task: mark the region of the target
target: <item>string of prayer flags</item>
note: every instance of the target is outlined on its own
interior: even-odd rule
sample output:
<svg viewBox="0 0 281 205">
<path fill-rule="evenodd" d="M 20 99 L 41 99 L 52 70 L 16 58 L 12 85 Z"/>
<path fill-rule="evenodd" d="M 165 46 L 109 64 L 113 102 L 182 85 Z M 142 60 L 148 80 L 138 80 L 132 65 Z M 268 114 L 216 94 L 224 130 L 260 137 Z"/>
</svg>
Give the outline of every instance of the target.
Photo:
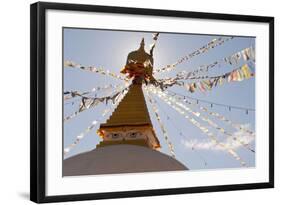
<svg viewBox="0 0 281 205">
<path fill-rule="evenodd" d="M 226 78 L 226 77 L 229 77 L 229 75 L 233 75 L 233 73 L 235 73 L 237 70 L 239 73 L 237 73 L 235 75 L 237 75 L 237 78 L 236 77 L 234 81 L 240 81 L 243 80 L 244 78 L 249 78 L 249 75 L 250 75 L 250 77 L 254 76 L 254 73 L 255 73 L 255 64 L 252 61 L 247 62 L 247 63 L 240 67 L 239 68 L 235 69 L 232 71 L 231 72 L 228 72 L 224 74 L 219 76 L 208 76 L 208 75 L 205 75 L 205 76 L 194 76 L 194 77 L 188 77 L 187 79 L 186 76 L 182 76 L 182 75 L 177 75 L 177 77 L 173 78 L 172 79 L 176 79 L 177 80 L 217 79 L 218 77 Z M 243 68 L 243 66 L 248 68 L 246 68 L 247 69 L 246 74 L 245 71 L 243 71 L 244 68 Z M 167 79 L 162 79 L 163 82 L 164 80 L 171 80 L 171 78 L 167 78 Z M 241 71 L 239 72 L 240 69 Z"/>
<path fill-rule="evenodd" d="M 79 109 L 80 110 L 76 111 L 70 115 L 65 117 L 64 120 L 64 122 L 68 121 L 72 119 L 78 115 L 82 112 L 90 108 L 92 108 L 98 105 L 99 103 L 104 101 L 106 99 L 102 98 L 100 98 L 86 99 L 84 96 L 81 100 L 81 101 L 79 105 Z"/>
<path fill-rule="evenodd" d="M 171 156 L 175 158 L 175 153 L 173 145 L 169 139 L 168 134 L 168 132 L 166 130 L 164 125 L 161 120 L 159 113 L 159 111 L 155 103 L 152 99 L 148 92 L 147 93 L 148 99 L 151 105 L 157 120 L 160 126 L 162 132 L 164 136 L 164 138 L 169 148 L 171 155 Z"/>
<path fill-rule="evenodd" d="M 255 64 L 252 62 L 248 62 L 240 67 L 235 69 L 230 72 L 228 72 L 218 76 L 207 76 L 209 75 L 203 76 L 191 77 L 187 79 L 190 80 L 202 80 L 200 81 L 188 83 L 184 83 L 184 82 L 180 80 L 186 80 L 186 79 L 179 75 L 173 78 L 160 79 L 153 83 L 156 87 L 160 87 L 163 91 L 164 90 L 174 85 L 184 86 L 188 91 L 192 93 L 196 91 L 198 89 L 202 92 L 209 90 L 209 91 L 214 87 L 223 85 L 226 82 L 236 82 L 246 80 L 252 77 L 254 77 L 255 68 Z"/>
<path fill-rule="evenodd" d="M 110 100 L 111 102 L 112 100 L 112 104 L 116 104 L 115 103 L 120 95 L 125 91 L 125 89 L 123 90 L 118 92 L 110 96 L 102 97 L 98 98 L 96 97 L 94 98 L 82 97 L 81 102 L 79 108 L 79 112 L 81 112 L 85 110 L 86 109 L 88 109 L 97 105 L 100 103 L 105 102 L 106 106 Z"/>
<path fill-rule="evenodd" d="M 108 70 L 104 70 L 103 68 L 97 68 L 93 66 L 90 66 L 86 67 L 76 63 L 72 61 L 67 60 L 65 61 L 64 62 L 64 67 L 68 67 L 77 68 L 87 71 L 101 74 L 106 76 L 110 76 L 114 78 L 116 78 L 120 80 L 129 81 L 129 79 L 125 78 L 124 78 L 120 75 L 118 75 Z"/>
<path fill-rule="evenodd" d="M 169 100 L 174 104 L 180 107 L 191 114 L 197 117 L 208 124 L 212 127 L 219 131 L 220 132 L 228 138 L 236 141 L 242 145 L 244 147 L 254 153 L 255 151 L 247 144 L 242 141 L 236 137 L 233 137 L 233 135 L 229 133 L 223 128 L 219 127 L 215 122 L 210 119 L 203 116 L 202 113 L 198 112 L 194 112 L 190 107 L 188 107 L 179 101 L 174 97 L 173 98 L 172 96 L 167 99 Z M 159 90 L 155 92 L 158 96 L 161 93 L 163 97 L 163 91 Z M 193 106 L 193 104 L 188 104 L 191 105 Z M 200 110 L 202 110 L 201 108 Z"/>
<path fill-rule="evenodd" d="M 246 166 L 246 164 L 244 160 L 231 148 L 225 144 L 221 143 L 211 131 L 209 131 L 209 129 L 203 126 L 197 121 L 193 118 L 188 115 L 187 112 L 176 106 L 175 105 L 170 99 L 171 99 L 171 96 L 168 96 L 164 93 L 157 94 L 157 91 L 156 89 L 150 89 L 149 91 L 153 93 L 159 95 L 157 96 L 181 114 L 185 116 L 185 118 L 189 120 L 192 124 L 198 128 L 210 138 L 214 145 L 220 146 L 225 150 L 233 157 L 238 161 L 239 161 L 242 166 Z"/>
<path fill-rule="evenodd" d="M 125 85 L 124 84 L 112 85 L 114 84 L 110 84 L 108 85 L 95 87 L 91 89 L 91 91 L 84 92 L 74 91 L 65 91 L 64 94 L 64 99 L 65 101 L 76 97 L 78 96 L 79 97 L 87 97 L 84 95 L 87 95 L 97 91 L 101 91 L 111 89 L 117 89 L 124 88 Z"/>
<path fill-rule="evenodd" d="M 233 122 L 222 115 L 216 112 L 211 111 L 205 107 L 204 107 L 200 105 L 199 104 L 197 99 L 196 102 L 192 102 L 192 101 L 186 99 L 186 97 L 178 96 L 180 95 L 174 96 L 177 94 L 171 94 L 179 100 L 193 106 L 197 106 L 199 109 L 216 118 L 217 119 L 222 121 L 228 124 L 234 128 L 238 130 L 241 130 L 249 134 L 249 135 L 254 137 L 255 135 L 256 134 L 252 131 L 247 129 L 243 126 L 239 124 Z M 169 91 L 165 91 L 169 93 L 171 92 Z"/>
<path fill-rule="evenodd" d="M 180 103 L 175 103 L 187 111 L 193 114 L 199 118 L 203 121 L 208 123 L 209 125 L 213 127 L 220 132 L 226 136 L 230 139 L 236 141 L 242 145 L 245 148 L 254 153 L 256 152 L 251 148 L 249 144 L 244 143 L 243 141 L 229 133 L 223 128 L 220 127 L 214 122 L 208 118 L 202 116 L 201 113 L 197 112 L 196 113 L 191 110 L 187 107 Z"/>
<path fill-rule="evenodd" d="M 98 120 L 94 120 L 91 124 L 91 125 L 86 128 L 86 130 L 78 135 L 73 143 L 64 149 L 64 155 L 65 155 L 70 152 L 72 148 L 76 146 L 81 140 L 82 139 L 83 139 L 85 135 L 91 131 L 101 120 L 99 118 Z M 127 93 L 129 89 L 128 90 L 128 87 L 123 90 L 122 89 L 121 95 L 117 95 L 119 96 L 115 99 L 115 101 L 114 105 L 118 105 L 120 102 L 124 97 Z M 106 108 L 102 113 L 102 117 L 106 116 L 111 110 L 112 109 Z M 74 113 L 79 113 L 78 111 Z"/>
<path fill-rule="evenodd" d="M 65 148 L 64 149 L 64 155 L 68 154 L 78 143 L 79 145 L 79 142 L 83 139 L 85 135 L 91 131 L 96 125 L 97 123 L 98 125 L 98 121 L 96 120 L 94 120 L 91 124 L 91 125 L 87 127 L 85 131 L 84 131 L 78 135 L 76 137 L 74 142 Z"/>
<path fill-rule="evenodd" d="M 197 121 L 193 118 L 188 115 L 187 112 L 184 111 L 178 107 L 174 105 L 174 103 L 170 101 L 171 97 L 168 98 L 162 97 L 166 95 L 163 95 L 163 94 L 159 96 L 162 100 L 168 104 L 177 111 L 181 114 L 185 116 L 185 118 L 189 120 L 193 125 L 197 127 L 204 133 L 208 136 L 215 146 L 216 145 L 220 146 L 223 148 L 233 157 L 237 160 L 239 161 L 242 166 L 246 166 L 246 164 L 243 160 L 234 150 L 230 148 L 226 145 L 220 142 L 219 141 L 216 137 L 208 128 L 203 126 Z"/>
<path fill-rule="evenodd" d="M 218 39 L 214 39 L 207 43 L 207 44 L 196 50 L 191 53 L 190 53 L 183 57 L 173 64 L 169 65 L 165 66 L 167 67 L 160 68 L 155 70 L 154 73 L 164 72 L 173 70 L 178 65 L 193 58 L 194 57 L 200 55 L 200 54 L 208 52 L 209 50 L 221 45 L 222 45 L 226 42 L 234 38 L 235 37 L 228 37 L 224 38 L 220 37 Z"/>
<path fill-rule="evenodd" d="M 72 149 L 80 143 L 80 142 L 85 136 L 87 134 L 99 123 L 99 120 L 94 120 L 85 130 L 78 135 L 76 137 L 74 142 L 65 148 L 64 149 L 64 155 L 68 154 Z M 103 118 L 108 112 L 109 114 L 110 109 L 105 109 L 102 113 Z"/>
<path fill-rule="evenodd" d="M 249 61 L 249 64 L 254 64 L 253 62 L 255 62 L 255 50 L 253 46 L 251 46 L 235 53 L 227 57 L 221 59 L 209 64 L 205 65 L 201 65 L 196 69 L 195 69 L 192 71 L 182 71 L 177 74 L 178 79 L 182 79 L 186 80 L 196 78 L 196 75 L 201 72 L 207 72 L 211 69 L 215 68 L 216 67 L 221 67 L 222 64 L 228 64 L 233 66 L 233 65 L 237 66 L 240 61 L 243 60 L 246 62 Z M 244 52 L 248 53 L 249 58 L 244 58 L 242 57 Z M 255 67 L 254 65 L 252 66 Z"/>
<path fill-rule="evenodd" d="M 177 127 L 175 123 L 170 119 L 172 119 L 168 114 L 168 112 L 167 114 L 163 108 L 162 111 L 166 114 L 167 120 L 171 120 L 171 125 L 175 128 L 175 130 L 179 131 L 179 135 L 185 139 L 186 141 L 190 141 L 190 142 L 192 141 L 188 139 L 190 138 L 185 135 L 183 135 L 183 134 L 179 127 Z M 204 165 L 205 166 L 209 165 L 208 164 L 204 157 L 198 152 L 197 151 L 194 146 L 193 146 L 191 150 L 192 151 L 199 157 L 199 159 L 203 161 Z M 158 108 L 162 109 L 161 108 L 160 104 L 157 102 L 155 98 L 153 98 L 153 103 L 155 106 L 158 112 L 161 110 L 157 109 Z M 147 89 L 149 88 L 145 87 L 144 86 L 146 96 L 150 96 L 151 100 L 152 98 L 152 97 L 148 91 Z M 183 140 L 182 142 L 184 142 Z"/>
<path fill-rule="evenodd" d="M 212 109 L 213 105 L 220 106 L 224 107 L 229 109 L 230 112 L 232 108 L 240 110 L 244 110 L 248 115 L 249 111 L 253 111 L 254 113 L 255 109 L 252 108 L 242 107 L 230 105 L 218 103 L 205 100 L 198 99 L 190 96 L 179 94 L 181 93 L 177 93 L 170 90 L 168 91 L 167 90 L 164 92 L 169 92 L 168 93 L 173 96 L 177 96 L 179 99 L 180 97 L 182 98 L 184 102 L 188 102 L 187 99 L 187 98 L 193 100 L 191 101 L 196 101 L 193 103 L 199 104 L 199 102 L 206 103 L 210 105 Z M 248 132 L 251 134 L 254 134 L 250 132 Z"/>
<path fill-rule="evenodd" d="M 213 87 L 217 87 L 218 85 L 220 86 L 227 82 L 229 83 L 232 82 L 238 82 L 249 79 L 255 76 L 254 75 L 253 69 L 254 70 L 253 64 L 250 64 L 251 66 L 251 70 L 249 64 L 249 63 L 247 63 L 236 69 L 232 71 L 219 76 L 202 76 L 191 78 L 192 80 L 201 79 L 201 81 L 188 83 L 184 83 L 181 81 L 179 81 L 177 77 L 172 79 L 167 80 L 170 82 L 173 82 L 173 84 L 166 83 L 166 81 L 161 80 L 162 84 L 163 85 L 159 87 L 163 90 L 166 88 L 176 84 L 179 85 L 184 85 L 184 86 L 188 91 L 192 93 L 198 90 L 202 92 L 210 91 Z"/>
<path fill-rule="evenodd" d="M 74 112 L 73 114 L 64 118 L 64 122 L 65 122 L 75 117 L 80 113 L 90 108 L 92 108 L 96 106 L 101 103 L 105 102 L 107 105 L 109 101 L 112 101 L 112 104 L 116 104 L 127 92 L 129 88 L 127 86 L 126 88 L 111 95 L 103 97 L 91 97 L 91 98 L 82 96 L 79 106 L 79 110 Z"/>
</svg>

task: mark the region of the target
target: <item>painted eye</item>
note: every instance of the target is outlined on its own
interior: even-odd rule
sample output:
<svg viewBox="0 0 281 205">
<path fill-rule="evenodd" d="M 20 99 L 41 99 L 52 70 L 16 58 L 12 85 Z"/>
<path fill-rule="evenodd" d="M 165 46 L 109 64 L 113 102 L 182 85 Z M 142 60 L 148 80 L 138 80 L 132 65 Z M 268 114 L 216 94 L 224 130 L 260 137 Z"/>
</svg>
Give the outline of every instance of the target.
<svg viewBox="0 0 281 205">
<path fill-rule="evenodd" d="M 115 139 L 119 137 L 119 133 L 113 133 L 112 136 L 113 139 Z"/>
<path fill-rule="evenodd" d="M 137 133 L 135 132 L 131 133 L 130 134 L 131 139 L 132 138 L 136 138 L 137 137 Z"/>
</svg>

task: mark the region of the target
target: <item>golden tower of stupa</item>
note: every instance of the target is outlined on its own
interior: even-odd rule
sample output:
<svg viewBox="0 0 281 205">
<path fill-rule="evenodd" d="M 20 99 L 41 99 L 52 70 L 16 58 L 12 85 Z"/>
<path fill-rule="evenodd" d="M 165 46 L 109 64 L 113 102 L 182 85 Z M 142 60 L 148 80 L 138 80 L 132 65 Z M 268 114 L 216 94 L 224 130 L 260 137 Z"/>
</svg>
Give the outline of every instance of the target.
<svg viewBox="0 0 281 205">
<path fill-rule="evenodd" d="M 143 83 L 154 83 L 155 81 L 152 75 L 153 67 L 153 48 L 150 52 L 150 54 L 146 53 L 144 47 L 144 39 L 142 39 L 139 49 L 129 53 L 125 67 L 120 72 L 126 74 L 128 78 L 132 78 L 132 82 L 127 93 L 118 105 L 109 118 L 105 123 L 101 124 L 97 132 L 103 140 L 93 150 L 76 155 L 63 161 L 63 176 L 91 175 L 100 174 L 132 173 L 137 172 L 172 171 L 179 170 L 188 170 L 186 167 L 174 158 L 156 150 L 160 148 L 160 143 L 156 135 L 150 118 L 142 88 Z"/>
<path fill-rule="evenodd" d="M 154 131 L 146 104 L 142 87 L 143 83 L 153 80 L 152 74 L 153 66 L 153 59 L 152 52 L 149 54 L 145 52 L 144 45 L 144 39 L 142 39 L 139 49 L 130 53 L 129 53 L 125 67 L 121 71 L 121 73 L 126 74 L 129 78 L 133 78 L 132 83 L 129 88 L 129 91 L 119 104 L 108 120 L 103 124 L 101 124 L 98 133 L 103 139 L 97 146 L 98 147 L 115 144 L 130 144 L 144 146 L 154 149 L 160 148 L 160 143 Z"/>
</svg>

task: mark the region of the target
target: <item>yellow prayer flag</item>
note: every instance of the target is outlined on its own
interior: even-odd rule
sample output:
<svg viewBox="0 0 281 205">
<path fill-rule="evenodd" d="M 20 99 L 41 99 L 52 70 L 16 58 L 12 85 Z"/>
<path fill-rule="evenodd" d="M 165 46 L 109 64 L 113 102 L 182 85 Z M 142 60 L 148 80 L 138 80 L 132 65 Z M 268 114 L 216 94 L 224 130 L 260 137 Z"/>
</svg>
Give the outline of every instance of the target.
<svg viewBox="0 0 281 205">
<path fill-rule="evenodd" d="M 247 64 L 246 64 L 242 66 L 241 69 L 242 70 L 244 75 L 246 79 L 249 79 L 251 77 L 251 73 Z"/>
</svg>

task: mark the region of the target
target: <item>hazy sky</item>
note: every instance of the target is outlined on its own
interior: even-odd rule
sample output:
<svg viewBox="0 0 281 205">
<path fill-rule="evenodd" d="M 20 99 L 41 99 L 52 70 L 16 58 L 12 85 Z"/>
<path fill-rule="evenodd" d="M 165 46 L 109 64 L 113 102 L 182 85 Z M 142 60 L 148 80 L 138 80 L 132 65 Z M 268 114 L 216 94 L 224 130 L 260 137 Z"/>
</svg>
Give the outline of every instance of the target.
<svg viewBox="0 0 281 205">
<path fill-rule="evenodd" d="M 106 69 L 118 74 L 120 70 L 125 64 L 128 53 L 138 48 L 142 37 L 145 38 L 146 46 L 146 50 L 149 51 L 149 45 L 153 42 L 151 33 L 147 32 L 114 31 L 106 30 L 84 29 L 76 29 L 64 28 L 64 60 L 70 60 L 85 66 L 90 66 L 92 65 Z M 240 163 L 230 156 L 226 151 L 210 145 L 209 138 L 196 127 L 162 101 L 155 97 L 159 104 L 160 116 L 169 134 L 169 137 L 175 148 L 176 158 L 190 169 L 234 168 L 241 167 Z M 154 67 L 159 68 L 175 62 L 181 57 L 194 51 L 218 36 L 202 35 L 180 34 L 160 33 L 158 41 L 154 51 Z M 239 82 L 225 83 L 224 85 L 215 87 L 211 91 L 203 93 L 199 91 L 194 93 L 190 93 L 182 87 L 174 87 L 170 89 L 182 94 L 197 98 L 220 103 L 251 108 L 255 108 L 255 78 Z M 171 72 L 167 72 L 154 76 L 157 78 L 174 77 L 177 72 L 185 70 L 195 70 L 199 65 L 208 64 L 228 56 L 247 47 L 255 45 L 255 38 L 249 37 L 235 37 L 234 39 L 207 52 L 177 66 L 175 70 Z M 79 91 L 89 91 L 94 87 L 112 84 L 116 85 L 125 83 L 120 80 L 98 74 L 72 68 L 64 69 L 64 91 L 78 90 Z M 73 119 L 64 123 L 64 147 L 66 147 L 74 141 L 77 135 L 82 132 L 90 125 L 93 120 L 101 118 L 103 122 L 105 122 L 111 113 L 104 118 L 100 117 L 101 113 L 107 106 L 100 105 L 95 108 L 81 113 Z M 255 113 L 250 111 L 248 115 L 244 111 L 232 109 L 230 112 L 227 108 L 216 106 L 211 108 L 209 104 L 199 103 L 212 111 L 217 112 L 236 123 L 240 123 L 254 131 L 255 127 Z M 97 125 L 93 130 L 86 135 L 82 141 L 65 156 L 66 158 L 80 153 L 94 149 L 100 140 L 96 132 L 100 125 Z M 153 124 L 162 147 L 161 152 L 169 154 L 168 148 L 153 112 L 147 102 Z M 245 149 L 244 147 L 238 146 L 235 151 L 241 156 L 248 166 L 255 166 L 255 154 Z M 223 65 L 222 67 L 217 67 L 210 71 L 208 75 L 216 75 L 225 73 L 232 70 L 238 66 Z M 248 137 L 222 122 L 210 117 L 215 122 L 229 132 L 246 139 Z M 78 110 L 79 101 L 75 101 L 74 105 L 70 104 L 64 104 L 64 117 Z M 226 137 L 222 135 L 213 129 L 213 133 L 223 142 L 226 142 Z M 192 150 L 188 145 L 191 141 L 197 143 L 198 147 L 195 146 L 196 151 Z M 98 96 L 103 96 L 110 93 L 110 89 L 106 91 L 98 93 Z M 250 146 L 254 147 L 254 141 L 252 141 Z M 184 138 L 179 134 L 183 132 Z M 242 60 L 239 65 L 243 64 Z"/>
</svg>

